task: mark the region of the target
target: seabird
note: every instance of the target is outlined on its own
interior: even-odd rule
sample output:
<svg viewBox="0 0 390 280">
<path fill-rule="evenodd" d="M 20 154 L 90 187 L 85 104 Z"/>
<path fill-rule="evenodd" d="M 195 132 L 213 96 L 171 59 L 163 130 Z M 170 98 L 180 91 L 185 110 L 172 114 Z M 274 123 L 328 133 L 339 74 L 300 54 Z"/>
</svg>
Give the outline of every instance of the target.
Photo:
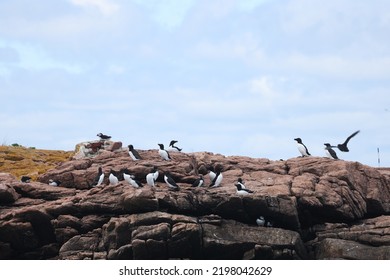
<svg viewBox="0 0 390 280">
<path fill-rule="evenodd" d="M 302 138 L 296 138 L 293 140 L 297 141 L 297 143 L 298 149 L 302 156 L 303 157 L 309 156 L 311 155 L 308 150 L 306 146 L 303 143 L 301 139 Z"/>
<path fill-rule="evenodd" d="M 239 195 L 247 195 L 251 193 L 252 193 L 254 192 L 248 189 L 243 189 L 241 185 L 242 184 L 236 183 L 235 185 L 237 189 L 237 192 L 235 192 Z"/>
<path fill-rule="evenodd" d="M 178 185 L 176 183 L 171 176 L 169 172 L 166 172 L 164 175 L 164 180 L 167 185 L 168 185 L 169 189 L 174 190 L 175 190 L 175 191 L 180 189 Z"/>
<path fill-rule="evenodd" d="M 142 159 L 142 158 L 139 154 L 134 148 L 133 145 L 129 144 L 131 145 L 128 145 L 129 150 L 129 154 L 130 156 L 134 161 Z"/>
<path fill-rule="evenodd" d="M 216 174 L 213 167 L 211 166 L 208 167 L 209 172 L 208 174 L 211 182 L 213 181 L 216 176 Z"/>
<path fill-rule="evenodd" d="M 212 181 L 210 185 L 210 187 L 218 187 L 221 183 L 223 179 L 222 171 L 222 167 L 218 166 L 216 169 L 215 177 Z"/>
<path fill-rule="evenodd" d="M 162 159 L 165 160 L 171 160 L 171 158 L 168 152 L 164 149 L 164 145 L 162 144 L 158 144 L 160 148 L 158 152 Z"/>
<path fill-rule="evenodd" d="M 262 216 L 260 216 L 260 217 L 256 219 L 256 224 L 259 226 L 264 226 L 265 224 L 265 218 Z"/>
<path fill-rule="evenodd" d="M 359 133 L 361 131 L 359 130 L 355 132 L 346 139 L 344 143 L 340 144 L 336 145 L 338 146 L 333 146 L 331 147 L 338 148 L 340 151 L 345 152 L 349 152 L 349 150 L 347 146 L 348 143 L 351 139 L 353 137 Z"/>
<path fill-rule="evenodd" d="M 242 189 L 246 189 L 246 187 L 242 180 L 242 178 L 238 178 L 238 180 L 237 184 L 240 184 Z"/>
<path fill-rule="evenodd" d="M 140 181 L 136 180 L 134 175 L 132 175 L 126 174 L 128 175 L 127 179 L 125 179 L 127 182 L 135 188 L 139 188 L 143 187 L 142 183 Z M 125 177 L 125 174 L 124 175 Z"/>
<path fill-rule="evenodd" d="M 158 171 L 157 167 L 153 167 L 152 171 L 146 175 L 146 181 L 149 186 L 154 187 L 155 187 L 155 183 L 159 175 L 159 171 Z"/>
<path fill-rule="evenodd" d="M 115 171 L 111 169 L 110 172 L 109 179 L 110 185 L 117 185 L 119 182 L 119 180 L 117 176 Z"/>
<path fill-rule="evenodd" d="M 94 182 L 94 186 L 100 186 L 103 182 L 104 178 L 104 174 L 102 170 L 102 167 L 99 167 L 98 169 L 98 173 L 96 177 L 95 178 Z"/>
<path fill-rule="evenodd" d="M 328 157 L 334 159 L 338 159 L 336 152 L 332 149 L 332 146 L 328 143 L 324 143 L 325 147 L 325 152 Z"/>
<path fill-rule="evenodd" d="M 175 140 L 172 140 L 169 145 L 169 148 L 170 146 L 172 151 L 176 151 L 180 152 L 182 149 L 176 146 L 175 147 L 175 143 L 179 142 Z"/>
<path fill-rule="evenodd" d="M 24 175 L 21 177 L 21 182 L 26 183 L 30 183 L 31 179 L 31 177 Z"/>
<path fill-rule="evenodd" d="M 204 182 L 203 175 L 200 174 L 198 178 L 193 182 L 192 187 L 199 187 L 203 186 Z"/>
<path fill-rule="evenodd" d="M 100 137 L 101 140 L 107 140 L 111 139 L 111 136 L 105 135 L 101 133 L 98 133 L 97 136 Z"/>
<path fill-rule="evenodd" d="M 49 185 L 52 186 L 58 186 L 62 183 L 58 180 L 49 179 Z"/>
</svg>

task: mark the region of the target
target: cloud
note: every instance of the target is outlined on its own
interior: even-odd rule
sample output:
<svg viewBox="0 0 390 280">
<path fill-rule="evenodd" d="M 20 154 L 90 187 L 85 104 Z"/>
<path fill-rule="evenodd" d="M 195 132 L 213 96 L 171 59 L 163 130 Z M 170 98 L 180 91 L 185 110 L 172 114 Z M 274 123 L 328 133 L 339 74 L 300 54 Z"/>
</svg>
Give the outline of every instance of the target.
<svg viewBox="0 0 390 280">
<path fill-rule="evenodd" d="M 96 8 L 102 15 L 107 16 L 113 16 L 120 8 L 120 6 L 112 1 L 108 0 L 70 0 L 71 3 L 75 5 L 83 7 L 87 9 L 92 8 Z"/>
<path fill-rule="evenodd" d="M 162 27 L 168 30 L 172 30 L 181 25 L 185 18 L 187 14 L 194 4 L 194 0 L 182 0 L 178 1 L 172 0 L 132 0 L 136 3 L 141 6 L 146 8 L 151 14 L 151 18 Z"/>
</svg>

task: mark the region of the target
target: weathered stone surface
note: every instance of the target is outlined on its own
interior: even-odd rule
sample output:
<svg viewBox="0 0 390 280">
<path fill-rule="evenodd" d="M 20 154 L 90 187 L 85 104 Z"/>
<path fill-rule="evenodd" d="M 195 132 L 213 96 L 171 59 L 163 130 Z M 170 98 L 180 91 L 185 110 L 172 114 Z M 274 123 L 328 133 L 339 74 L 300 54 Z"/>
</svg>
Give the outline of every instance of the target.
<svg viewBox="0 0 390 280">
<path fill-rule="evenodd" d="M 0 259 L 34 258 L 87 259 L 160 259 L 179 258 L 202 259 L 301 259 L 348 258 L 356 259 L 377 258 L 389 258 L 385 252 L 390 244 L 390 178 L 384 170 L 378 170 L 355 162 L 337 161 L 319 157 L 295 158 L 284 161 L 274 161 L 237 156 L 231 157 L 204 152 L 200 153 L 172 153 L 172 161 L 163 161 L 156 150 L 139 150 L 143 160 L 133 161 L 129 156 L 126 148 L 109 148 L 110 141 L 105 141 L 93 154 L 59 164 L 55 168 L 39 176 L 39 182 L 22 183 L 14 177 L 0 172 L 0 190 L 7 192 L 9 199 L 0 203 Z M 224 179 L 220 187 L 209 188 L 210 180 L 207 174 L 209 166 L 222 166 Z M 126 169 L 144 184 L 143 188 L 135 189 L 124 181 L 121 171 Z M 145 177 L 152 169 L 155 165 L 161 173 L 154 188 L 146 186 Z M 240 176 L 253 194 L 246 196 L 238 196 L 234 184 Z M 170 191 L 163 180 L 163 174 L 169 171 L 180 187 L 180 191 Z M 119 172 L 119 185 L 109 185 L 108 176 L 111 169 Z M 104 170 L 105 178 L 101 186 L 93 187 L 99 166 Z M 190 186 L 200 173 L 205 177 L 205 187 L 196 188 Z M 258 227 L 255 220 L 260 216 L 264 216 L 267 222 L 272 223 L 272 227 Z M 49 178 L 62 181 L 61 187 L 48 186 Z M 367 249 L 370 253 L 363 257 L 364 250 L 359 248 Z"/>
</svg>

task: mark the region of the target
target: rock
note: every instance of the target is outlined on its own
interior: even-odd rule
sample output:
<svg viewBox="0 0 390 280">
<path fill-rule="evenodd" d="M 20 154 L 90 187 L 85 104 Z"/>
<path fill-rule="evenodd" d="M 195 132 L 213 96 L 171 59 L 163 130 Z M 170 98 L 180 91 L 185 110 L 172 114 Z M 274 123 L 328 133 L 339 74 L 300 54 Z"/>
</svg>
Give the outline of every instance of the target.
<svg viewBox="0 0 390 280">
<path fill-rule="evenodd" d="M 13 188 L 4 184 L 0 183 L 0 205 L 5 204 L 12 203 L 16 201 L 19 197 L 19 196 Z"/>
<path fill-rule="evenodd" d="M 342 259 L 388 258 L 386 251 L 390 245 L 390 179 L 385 170 L 373 168 L 354 162 L 315 157 L 289 159 L 284 161 L 275 161 L 236 156 L 230 157 L 206 152 L 198 153 L 173 153 L 171 161 L 162 161 L 156 150 L 139 150 L 143 160 L 133 161 L 119 143 L 108 141 L 88 142 L 102 145 L 96 151 L 80 158 L 58 164 L 38 177 L 39 182 L 21 183 L 17 177 L 0 172 L 0 197 L 4 194 L 0 209 L 0 258 L 25 259 L 194 259 Z M 220 187 L 209 189 L 210 180 L 206 172 L 209 166 L 221 166 L 224 178 Z M 124 182 L 121 171 L 126 169 L 145 185 L 137 189 Z M 239 176 L 254 193 L 244 197 L 238 196 L 234 185 Z M 155 165 L 161 173 L 154 188 L 145 184 L 145 176 Z M 180 187 L 180 191 L 170 191 L 163 180 L 163 174 L 169 171 Z M 111 168 L 119 173 L 120 183 L 114 186 L 108 184 L 108 174 Z M 100 166 L 106 175 L 102 185 L 95 188 L 93 183 Z M 199 174 L 205 175 L 205 187 L 193 188 L 191 184 Z M 261 216 L 273 227 L 258 227 L 256 221 Z M 57 179 L 62 182 L 61 186 L 55 187 L 47 185 L 48 179 Z M 364 257 L 364 249 L 369 253 Z"/>
</svg>

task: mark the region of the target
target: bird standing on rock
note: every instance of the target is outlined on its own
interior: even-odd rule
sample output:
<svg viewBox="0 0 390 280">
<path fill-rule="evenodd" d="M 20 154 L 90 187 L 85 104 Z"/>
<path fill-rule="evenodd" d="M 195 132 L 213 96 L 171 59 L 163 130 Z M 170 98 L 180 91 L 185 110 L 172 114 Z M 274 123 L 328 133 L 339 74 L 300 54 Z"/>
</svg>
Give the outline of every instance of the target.
<svg viewBox="0 0 390 280">
<path fill-rule="evenodd" d="M 334 159 L 338 159 L 336 152 L 334 151 L 329 143 L 325 143 L 324 146 L 325 144 L 325 152 L 328 157 Z"/>
<path fill-rule="evenodd" d="M 301 139 L 302 138 L 296 138 L 294 139 L 297 143 L 297 145 L 298 149 L 302 156 L 303 157 L 311 156 L 311 155 L 308 150 L 306 146 L 303 143 Z"/>
<path fill-rule="evenodd" d="M 167 152 L 164 148 L 164 145 L 162 144 L 158 144 L 160 148 L 158 152 L 162 159 L 167 161 L 170 160 L 171 160 L 171 158 L 168 152 L 168 150 Z"/>
<path fill-rule="evenodd" d="M 172 175 L 168 172 L 167 171 L 164 175 L 164 180 L 165 182 L 168 186 L 170 190 L 172 190 L 176 191 L 180 189 L 179 187 L 171 176 Z"/>
<path fill-rule="evenodd" d="M 146 175 L 146 181 L 149 186 L 154 187 L 155 187 L 155 183 L 159 175 L 159 171 L 158 171 L 157 167 L 153 167 L 152 171 Z"/>
<path fill-rule="evenodd" d="M 237 189 L 237 192 L 235 192 L 239 195 L 248 195 L 252 193 L 254 192 L 250 190 L 245 188 L 246 189 L 242 188 L 242 185 L 238 183 L 235 184 L 235 185 Z"/>
<path fill-rule="evenodd" d="M 210 185 L 210 187 L 216 187 L 220 186 L 220 183 L 221 185 L 223 179 L 222 170 L 223 168 L 221 166 L 217 166 L 215 169 L 216 173 L 215 171 L 215 176 Z"/>
<path fill-rule="evenodd" d="M 131 145 L 128 145 L 129 153 L 130 156 L 134 161 L 142 159 L 142 158 L 139 154 L 134 148 L 133 145 L 129 144 Z"/>
<path fill-rule="evenodd" d="M 111 136 L 105 135 L 101 133 L 98 133 L 97 136 L 100 137 L 101 140 L 110 140 L 111 138 Z"/>
<path fill-rule="evenodd" d="M 119 180 L 117 176 L 115 171 L 111 169 L 110 172 L 109 179 L 110 185 L 117 185 L 119 182 Z"/>
<path fill-rule="evenodd" d="M 204 182 L 203 175 L 199 175 L 199 178 L 198 178 L 193 182 L 192 187 L 199 187 L 203 186 Z"/>
</svg>

